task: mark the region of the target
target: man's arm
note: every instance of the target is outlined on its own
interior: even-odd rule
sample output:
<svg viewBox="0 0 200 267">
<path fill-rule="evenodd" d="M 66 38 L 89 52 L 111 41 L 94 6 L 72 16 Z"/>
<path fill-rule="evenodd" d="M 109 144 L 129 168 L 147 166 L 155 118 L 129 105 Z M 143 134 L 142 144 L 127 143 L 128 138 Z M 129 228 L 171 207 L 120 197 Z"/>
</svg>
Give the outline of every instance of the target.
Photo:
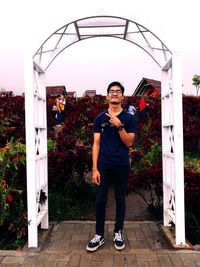
<svg viewBox="0 0 200 267">
<path fill-rule="evenodd" d="M 59 98 L 58 100 L 57 98 L 56 103 L 59 113 L 61 113 L 60 104 Z"/>
<path fill-rule="evenodd" d="M 94 133 L 94 138 L 92 154 L 93 167 L 92 170 L 92 182 L 95 184 L 100 185 L 100 174 L 97 167 L 97 163 L 99 155 L 100 147 L 100 142 L 101 134 L 99 133 Z"/>
<path fill-rule="evenodd" d="M 126 147 L 128 147 L 132 146 L 135 136 L 135 133 L 127 133 L 125 129 L 123 128 L 122 130 L 118 131 L 121 139 L 123 143 L 124 143 Z M 118 127 L 122 124 L 120 120 L 115 115 L 106 113 L 106 115 L 110 117 L 110 123 L 114 124 L 117 128 Z"/>
<path fill-rule="evenodd" d="M 131 147 L 133 143 L 135 137 L 135 133 L 127 133 L 125 129 L 123 128 L 122 130 L 118 131 L 121 139 L 123 143 L 124 143 L 126 147 Z"/>
</svg>

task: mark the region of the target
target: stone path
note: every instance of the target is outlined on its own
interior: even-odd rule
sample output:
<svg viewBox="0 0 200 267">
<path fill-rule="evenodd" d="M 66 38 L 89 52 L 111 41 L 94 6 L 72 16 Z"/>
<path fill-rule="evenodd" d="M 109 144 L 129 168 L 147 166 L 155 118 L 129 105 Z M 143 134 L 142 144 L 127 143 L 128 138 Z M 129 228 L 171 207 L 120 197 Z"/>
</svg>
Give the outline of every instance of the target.
<svg viewBox="0 0 200 267">
<path fill-rule="evenodd" d="M 95 230 L 95 223 L 92 221 L 66 221 L 54 226 L 46 244 L 39 254 L 36 250 L 26 248 L 23 252 L 7 251 L 0 251 L 0 267 L 17 267 L 21 266 L 28 267 L 83 267 L 164 267 L 200 267 L 200 252 L 192 250 L 173 250 L 169 245 L 162 233 L 159 229 L 155 222 L 136 222 L 126 221 L 124 227 L 123 233 L 125 238 L 126 246 L 124 250 L 120 252 L 116 250 L 113 246 L 112 240 L 113 236 L 114 222 L 110 221 L 106 221 L 105 230 L 105 244 L 96 251 L 92 253 L 85 250 L 88 240 L 93 237 Z"/>
</svg>

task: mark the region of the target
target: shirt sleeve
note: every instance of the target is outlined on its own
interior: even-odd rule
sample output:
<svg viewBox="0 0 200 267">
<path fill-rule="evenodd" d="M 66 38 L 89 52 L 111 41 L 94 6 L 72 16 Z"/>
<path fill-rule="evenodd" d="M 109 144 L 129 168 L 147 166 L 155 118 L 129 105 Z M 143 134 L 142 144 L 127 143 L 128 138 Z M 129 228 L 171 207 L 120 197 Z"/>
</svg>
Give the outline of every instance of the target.
<svg viewBox="0 0 200 267">
<path fill-rule="evenodd" d="M 100 116 L 97 116 L 94 122 L 92 130 L 93 133 L 101 133 L 101 121 Z"/>
<path fill-rule="evenodd" d="M 134 115 L 131 115 L 126 126 L 125 127 L 126 132 L 129 133 L 138 133 L 137 124 L 136 119 Z"/>
</svg>

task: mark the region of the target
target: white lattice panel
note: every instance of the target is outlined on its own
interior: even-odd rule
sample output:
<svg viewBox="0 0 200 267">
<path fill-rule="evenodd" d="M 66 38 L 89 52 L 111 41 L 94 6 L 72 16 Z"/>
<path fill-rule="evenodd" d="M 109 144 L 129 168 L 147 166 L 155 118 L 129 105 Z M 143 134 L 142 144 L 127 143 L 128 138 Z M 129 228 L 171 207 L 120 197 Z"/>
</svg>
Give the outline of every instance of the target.
<svg viewBox="0 0 200 267">
<path fill-rule="evenodd" d="M 162 143 L 163 165 L 163 192 L 164 226 L 169 226 L 172 221 L 175 225 L 176 233 L 176 245 L 185 245 L 185 223 L 184 200 L 184 186 L 183 163 L 183 143 L 182 110 L 182 93 L 181 74 L 180 55 L 174 54 L 169 65 L 168 63 L 162 70 Z"/>
<path fill-rule="evenodd" d="M 48 228 L 48 186 L 47 163 L 47 139 L 46 106 L 46 99 L 45 74 L 42 70 L 32 59 L 27 57 L 26 60 L 25 86 L 26 112 L 26 138 L 27 160 L 27 186 L 28 208 L 28 221 L 30 221 L 30 225 L 28 227 L 28 235 L 29 247 L 38 247 L 38 232 L 37 228 L 40 223 L 42 228 Z M 41 189 L 47 197 L 45 205 L 42 205 L 38 202 L 40 201 Z"/>
</svg>

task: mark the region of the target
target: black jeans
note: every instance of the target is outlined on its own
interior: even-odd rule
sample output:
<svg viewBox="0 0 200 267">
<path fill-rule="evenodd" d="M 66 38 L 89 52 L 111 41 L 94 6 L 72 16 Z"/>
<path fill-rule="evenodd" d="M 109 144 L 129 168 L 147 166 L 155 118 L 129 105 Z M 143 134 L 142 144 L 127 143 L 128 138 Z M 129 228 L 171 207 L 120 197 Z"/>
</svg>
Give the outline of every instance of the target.
<svg viewBox="0 0 200 267">
<path fill-rule="evenodd" d="M 109 165 L 101 163 L 98 163 L 98 169 L 100 173 L 101 177 L 101 181 L 99 186 L 97 186 L 96 191 L 96 233 L 99 235 L 104 236 L 105 211 L 108 196 L 109 186 L 112 179 L 114 179 L 115 187 L 116 212 L 116 216 L 115 227 L 114 232 L 118 232 L 118 231 L 123 229 L 123 225 L 125 216 L 125 200 L 128 180 L 129 174 L 129 166 L 123 166 Z"/>
</svg>

